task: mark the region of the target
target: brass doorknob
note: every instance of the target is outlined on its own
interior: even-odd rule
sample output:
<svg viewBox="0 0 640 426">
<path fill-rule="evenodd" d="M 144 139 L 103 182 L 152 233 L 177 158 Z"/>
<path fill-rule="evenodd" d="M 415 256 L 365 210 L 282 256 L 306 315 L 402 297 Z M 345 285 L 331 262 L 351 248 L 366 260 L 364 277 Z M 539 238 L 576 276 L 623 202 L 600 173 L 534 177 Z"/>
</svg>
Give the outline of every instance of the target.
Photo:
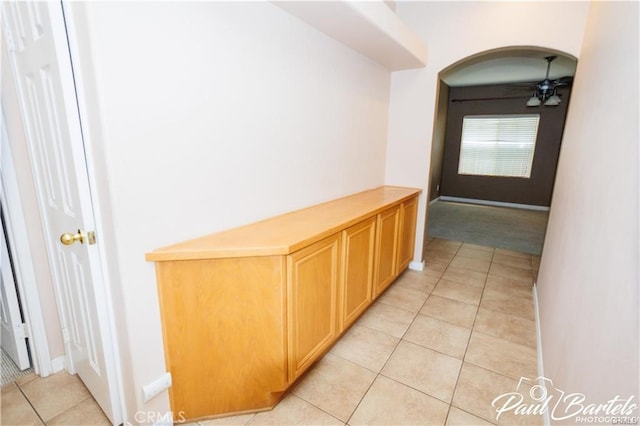
<svg viewBox="0 0 640 426">
<path fill-rule="evenodd" d="M 79 241 L 82 245 L 86 241 L 90 244 L 95 244 L 95 236 L 94 232 L 89 232 L 88 234 L 84 234 L 79 228 L 75 234 L 69 233 L 65 233 L 60 236 L 60 240 L 62 244 L 66 245 L 70 245 L 77 241 Z"/>
</svg>

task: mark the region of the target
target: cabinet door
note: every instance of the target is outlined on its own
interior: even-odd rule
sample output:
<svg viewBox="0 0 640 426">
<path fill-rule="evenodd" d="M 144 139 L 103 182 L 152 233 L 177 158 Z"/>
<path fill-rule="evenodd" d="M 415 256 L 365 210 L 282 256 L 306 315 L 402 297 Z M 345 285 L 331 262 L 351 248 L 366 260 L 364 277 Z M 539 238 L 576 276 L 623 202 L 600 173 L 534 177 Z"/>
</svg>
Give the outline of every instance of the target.
<svg viewBox="0 0 640 426">
<path fill-rule="evenodd" d="M 287 290 L 289 382 L 293 381 L 313 363 L 337 337 L 337 299 L 336 301 L 339 276 L 340 233 L 338 233 L 287 256 L 288 284 Z"/>
<path fill-rule="evenodd" d="M 343 244 L 342 281 L 340 296 L 340 332 L 352 323 L 370 304 L 372 299 L 373 264 L 374 259 L 376 218 L 373 217 L 343 231 L 342 240 Z"/>
<path fill-rule="evenodd" d="M 400 206 L 395 206 L 377 215 L 375 261 L 374 284 L 373 288 L 374 296 L 379 294 L 395 279 L 396 275 L 397 248 L 400 212 Z"/>
<path fill-rule="evenodd" d="M 396 275 L 399 275 L 409 264 L 413 258 L 416 226 L 417 210 L 417 204 L 418 198 L 415 197 L 402 203 L 400 211 L 400 228 L 398 248 L 398 255 Z"/>
</svg>

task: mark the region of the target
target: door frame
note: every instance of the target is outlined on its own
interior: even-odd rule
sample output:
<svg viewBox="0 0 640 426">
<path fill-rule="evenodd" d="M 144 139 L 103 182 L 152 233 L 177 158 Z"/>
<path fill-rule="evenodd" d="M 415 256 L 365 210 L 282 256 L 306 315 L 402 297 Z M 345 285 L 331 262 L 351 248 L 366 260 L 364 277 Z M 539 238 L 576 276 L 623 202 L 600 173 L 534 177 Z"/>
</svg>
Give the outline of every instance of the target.
<svg viewBox="0 0 640 426">
<path fill-rule="evenodd" d="M 68 15 L 71 8 L 62 2 L 47 4 L 50 9 L 59 8 L 51 22 L 55 38 L 64 39 L 68 48 L 63 51 L 56 50 L 60 63 L 70 63 L 67 76 L 72 83 L 63 89 L 75 102 L 74 114 L 69 114 L 69 120 L 74 120 L 73 126 L 77 126 L 83 136 L 82 147 L 83 156 L 81 160 L 79 153 L 72 160 L 78 167 L 86 169 L 88 181 L 80 184 L 88 189 L 88 199 L 82 199 L 82 203 L 87 207 L 86 225 L 95 230 L 97 235 L 96 243 L 89 252 L 89 261 L 91 265 L 91 280 L 97 284 L 96 290 L 99 315 L 103 322 L 102 332 L 104 338 L 103 345 L 106 373 L 114 385 L 110 388 L 109 398 L 111 402 L 113 419 L 114 424 L 122 424 L 126 419 L 126 407 L 124 397 L 122 372 L 117 339 L 117 332 L 111 292 L 109 288 L 108 263 L 103 235 L 103 218 L 97 205 L 96 193 L 97 184 L 93 158 L 87 144 L 86 114 L 84 114 L 84 93 L 78 81 L 78 72 L 75 60 L 78 54 L 74 38 L 75 31 L 70 30 Z M 51 373 L 54 367 L 58 367 L 56 371 L 64 369 L 74 375 L 75 369 L 71 364 L 69 342 L 64 338 L 65 355 L 63 365 L 52 365 L 57 363 L 48 356 L 44 359 L 49 363 L 38 373 L 46 377 L 45 371 Z M 55 301 L 60 317 L 60 324 L 64 337 L 66 326 L 66 313 L 65 303 L 61 300 L 62 292 L 59 284 L 54 278 L 53 283 L 56 296 Z M 26 225 L 19 236 L 26 246 L 26 251 L 20 255 L 33 268 L 34 261 L 26 237 Z M 35 306 L 31 305 L 25 311 L 30 315 L 36 312 Z M 48 223 L 42 220 L 42 232 L 47 232 Z M 20 188 L 17 181 L 12 186 L 18 193 Z M 42 205 L 38 199 L 38 210 L 42 216 Z M 43 346 L 49 351 L 45 333 Z M 15 74 L 14 64 L 11 60 L 11 72 Z M 52 253 L 50 244 L 46 244 L 48 253 Z M 19 115 L 24 116 L 24 111 L 19 107 Z M 35 297 L 39 296 L 34 281 Z M 37 313 L 41 315 L 41 306 L 38 306 Z M 11 205 L 20 205 L 19 201 Z M 29 161 L 33 161 L 30 154 Z"/>
<path fill-rule="evenodd" d="M 0 149 L 2 153 L 0 196 L 4 202 L 3 206 L 6 210 L 6 229 L 10 252 L 14 261 L 14 269 L 21 307 L 23 312 L 28 336 L 27 342 L 31 356 L 32 366 L 36 374 L 45 377 L 61 369 L 62 365 L 54 366 L 50 355 L 48 342 L 39 293 L 36 283 L 35 271 L 28 236 L 27 228 L 22 207 L 19 186 L 15 170 L 15 165 L 9 142 L 2 105 L 0 108 Z"/>
</svg>

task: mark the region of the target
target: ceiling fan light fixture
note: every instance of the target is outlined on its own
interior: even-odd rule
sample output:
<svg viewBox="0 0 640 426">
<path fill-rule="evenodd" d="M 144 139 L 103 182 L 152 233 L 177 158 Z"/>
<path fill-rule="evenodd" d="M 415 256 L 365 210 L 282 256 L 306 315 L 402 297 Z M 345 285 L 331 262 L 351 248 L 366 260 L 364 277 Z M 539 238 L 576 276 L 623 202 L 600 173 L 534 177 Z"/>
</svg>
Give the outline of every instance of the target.
<svg viewBox="0 0 640 426">
<path fill-rule="evenodd" d="M 528 107 L 534 107 L 542 105 L 547 106 L 556 106 L 561 103 L 561 99 L 558 93 L 558 87 L 567 86 L 571 84 L 571 80 L 570 77 L 564 77 L 559 79 L 551 80 L 549 79 L 551 63 L 558 57 L 556 56 L 548 56 L 544 59 L 547 63 L 545 79 L 536 84 L 536 90 L 533 94 L 532 97 L 527 100 L 526 105 Z"/>
<path fill-rule="evenodd" d="M 561 101 L 560 97 L 557 95 L 555 91 L 554 91 L 553 95 L 548 98 L 544 103 L 545 106 L 558 106 Z"/>
<path fill-rule="evenodd" d="M 534 94 L 527 102 L 526 105 L 528 107 L 535 107 L 540 105 L 541 104 L 541 100 Z"/>
</svg>

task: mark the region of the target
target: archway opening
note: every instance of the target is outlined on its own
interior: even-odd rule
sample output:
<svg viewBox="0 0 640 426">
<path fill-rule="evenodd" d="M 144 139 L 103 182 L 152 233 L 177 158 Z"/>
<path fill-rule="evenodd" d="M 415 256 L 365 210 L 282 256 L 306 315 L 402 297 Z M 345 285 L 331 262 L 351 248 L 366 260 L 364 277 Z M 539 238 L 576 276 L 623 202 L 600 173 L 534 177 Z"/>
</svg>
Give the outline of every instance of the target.
<svg viewBox="0 0 640 426">
<path fill-rule="evenodd" d="M 541 254 L 567 109 L 577 62 L 574 56 L 556 50 L 527 46 L 516 46 L 485 51 L 453 63 L 440 72 L 436 102 L 428 193 L 428 207 L 425 226 L 425 255 L 429 251 L 428 244 L 434 238 L 491 246 L 530 254 L 537 260 Z M 521 134 L 529 134 L 526 142 L 521 139 Z"/>
</svg>

